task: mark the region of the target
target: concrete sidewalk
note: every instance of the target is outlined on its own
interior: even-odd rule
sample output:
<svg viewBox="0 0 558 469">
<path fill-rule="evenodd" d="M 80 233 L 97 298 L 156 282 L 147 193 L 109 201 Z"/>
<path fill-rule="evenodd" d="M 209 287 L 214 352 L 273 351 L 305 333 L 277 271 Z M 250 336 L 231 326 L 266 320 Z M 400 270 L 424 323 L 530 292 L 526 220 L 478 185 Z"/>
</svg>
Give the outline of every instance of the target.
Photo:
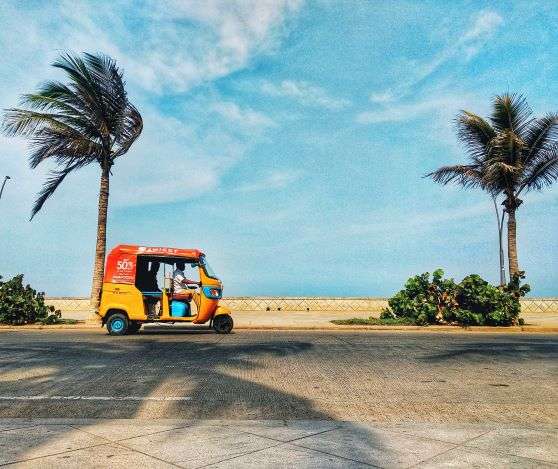
<svg viewBox="0 0 558 469">
<path fill-rule="evenodd" d="M 558 433 L 555 426 L 513 427 L 478 424 L 449 425 L 439 424 L 414 424 L 384 425 L 361 422 L 348 422 L 312 420 L 256 420 L 244 421 L 182 420 L 24 419 L 0 419 L 0 464 L 26 468 L 73 467 L 136 467 L 153 468 L 178 467 L 195 468 L 204 467 L 227 468 L 243 467 L 264 468 L 304 468 L 329 467 L 350 468 L 373 467 L 416 467 L 425 468 L 448 467 L 555 467 L 558 462 Z"/>
</svg>

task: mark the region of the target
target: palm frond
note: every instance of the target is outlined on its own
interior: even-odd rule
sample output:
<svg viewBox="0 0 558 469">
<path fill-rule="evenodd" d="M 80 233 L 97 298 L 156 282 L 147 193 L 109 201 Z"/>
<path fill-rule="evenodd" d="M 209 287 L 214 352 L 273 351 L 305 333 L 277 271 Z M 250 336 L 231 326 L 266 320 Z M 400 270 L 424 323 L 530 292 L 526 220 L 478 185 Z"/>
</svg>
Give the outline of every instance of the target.
<svg viewBox="0 0 558 469">
<path fill-rule="evenodd" d="M 458 137 L 460 141 L 464 144 L 471 158 L 478 161 L 484 159 L 489 151 L 490 143 L 496 134 L 490 123 L 481 117 L 473 113 L 466 111 L 461 111 L 456 120 Z"/>
<path fill-rule="evenodd" d="M 543 117 L 534 119 L 526 132 L 525 138 L 525 142 L 527 149 L 527 153 L 524 159 L 524 165 L 527 167 L 536 162 L 538 155 L 542 153 L 547 149 L 552 147 L 558 144 L 558 114 L 554 113 L 549 113 Z"/>
<path fill-rule="evenodd" d="M 512 93 L 513 94 L 507 93 L 497 96 L 493 100 L 493 112 L 490 119 L 497 132 L 508 130 L 513 132 L 522 137 L 525 129 L 530 125 L 532 111 L 523 95 Z"/>
<path fill-rule="evenodd" d="M 523 165 L 523 158 L 524 152 L 527 148 L 525 142 L 514 132 L 508 129 L 506 129 L 499 132 L 496 137 L 491 140 L 491 150 L 490 155 L 487 159 L 487 164 L 498 163 L 502 163 L 519 167 Z"/>
<path fill-rule="evenodd" d="M 37 132 L 31 140 L 31 148 L 35 148 L 31 154 L 29 160 L 31 168 L 35 168 L 42 162 L 48 158 L 54 157 L 59 162 L 66 163 L 68 159 L 74 160 L 79 159 L 89 159 L 101 161 L 103 154 L 103 147 L 97 142 L 87 138 L 77 132 L 73 133 L 50 128 L 45 128 L 41 132 Z"/>
<path fill-rule="evenodd" d="M 121 127 L 128 102 L 122 73 L 113 59 L 103 54 L 96 55 L 84 53 L 84 61 L 91 75 L 95 80 L 101 91 L 100 98 L 105 110 L 104 114 L 111 134 L 117 134 Z"/>
<path fill-rule="evenodd" d="M 91 111 L 89 104 L 71 82 L 67 85 L 58 81 L 48 81 L 40 86 L 38 90 L 35 94 L 70 105 L 74 108 L 81 114 L 88 117 Z"/>
<path fill-rule="evenodd" d="M 51 197 L 62 182 L 71 172 L 90 163 L 92 161 L 80 160 L 68 165 L 61 170 L 53 171 L 50 174 L 47 180 L 44 184 L 35 201 L 32 210 L 30 219 L 31 221 L 40 210 L 49 197 Z"/>
<path fill-rule="evenodd" d="M 524 176 L 523 181 L 518 191 L 518 195 L 523 189 L 530 190 L 540 190 L 544 187 L 550 185 L 558 180 L 558 144 L 554 144 L 551 148 L 547 148 L 536 161 L 536 164 L 532 165 L 527 171 Z"/>
<path fill-rule="evenodd" d="M 83 92 L 90 95 L 93 99 L 97 93 L 98 95 L 99 88 L 98 84 L 85 62 L 81 57 L 67 53 L 61 55 L 51 66 L 64 70 L 71 79 L 71 84 L 75 86 Z"/>
<path fill-rule="evenodd" d="M 9 136 L 16 136 L 16 135 L 28 137 L 32 136 L 35 132 L 40 131 L 45 127 L 49 127 L 71 131 L 75 130 L 66 122 L 67 116 L 63 114 L 54 114 L 37 112 L 29 110 L 12 108 L 6 110 L 2 124 L 2 130 Z"/>
<path fill-rule="evenodd" d="M 21 104 L 32 109 L 43 112 L 48 111 L 58 113 L 59 111 L 77 118 L 82 116 L 82 111 L 59 98 L 55 98 L 38 92 L 39 93 L 26 94 L 22 96 Z"/>
<path fill-rule="evenodd" d="M 522 168 L 497 159 L 498 158 L 492 158 L 486 165 L 483 172 L 482 181 L 483 186 L 491 195 L 496 195 L 514 190 L 521 178 Z"/>
<path fill-rule="evenodd" d="M 470 165 L 454 165 L 452 166 L 445 166 L 425 175 L 425 177 L 430 177 L 436 182 L 445 185 L 452 183 L 456 183 L 466 188 L 479 187 L 483 187 L 482 171 L 478 166 Z"/>
<path fill-rule="evenodd" d="M 97 79 L 91 72 L 82 58 L 67 53 L 60 56 L 61 57 L 51 65 L 62 70 L 70 77 L 71 81 L 68 86 L 79 99 L 89 115 L 90 119 L 96 121 L 97 125 L 102 126 L 105 116 L 102 99 L 102 91 L 101 86 Z"/>
<path fill-rule="evenodd" d="M 132 104 L 128 103 L 120 133 L 116 137 L 115 144 L 116 142 L 116 147 L 113 153 L 113 159 L 123 155 L 128 151 L 131 146 L 140 135 L 143 129 L 143 121 L 140 113 Z"/>
</svg>

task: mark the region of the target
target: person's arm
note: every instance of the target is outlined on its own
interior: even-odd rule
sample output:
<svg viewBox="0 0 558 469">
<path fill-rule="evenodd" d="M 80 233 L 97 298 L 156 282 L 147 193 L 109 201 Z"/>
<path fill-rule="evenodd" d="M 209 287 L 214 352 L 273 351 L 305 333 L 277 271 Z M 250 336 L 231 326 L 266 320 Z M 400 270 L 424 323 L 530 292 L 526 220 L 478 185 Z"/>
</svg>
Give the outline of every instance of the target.
<svg viewBox="0 0 558 469">
<path fill-rule="evenodd" d="M 181 273 L 177 273 L 174 278 L 179 284 L 184 286 L 191 285 L 201 285 L 201 282 L 197 282 L 193 280 L 191 280 L 187 278 Z"/>
<path fill-rule="evenodd" d="M 190 280 L 190 279 L 184 277 L 184 279 L 182 281 L 183 284 L 188 285 L 196 285 L 201 286 L 201 282 L 198 282 L 194 280 Z"/>
</svg>

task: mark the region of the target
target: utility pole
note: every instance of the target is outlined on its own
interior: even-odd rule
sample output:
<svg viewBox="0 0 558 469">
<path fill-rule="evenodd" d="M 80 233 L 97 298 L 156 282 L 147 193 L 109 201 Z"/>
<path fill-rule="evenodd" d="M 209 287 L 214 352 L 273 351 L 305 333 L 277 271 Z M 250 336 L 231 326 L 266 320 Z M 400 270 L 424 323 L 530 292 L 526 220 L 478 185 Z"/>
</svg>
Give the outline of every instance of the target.
<svg viewBox="0 0 558 469">
<path fill-rule="evenodd" d="M 0 200 L 7 180 L 11 179 L 10 176 L 6 176 L 5 175 L 4 180 L 0 189 Z"/>
<path fill-rule="evenodd" d="M 504 212 L 500 215 L 498 208 L 497 201 L 496 197 L 492 197 L 494 205 L 496 215 L 497 219 L 498 230 L 499 246 L 499 256 L 500 278 L 500 285 L 501 287 L 505 286 L 506 282 L 506 276 L 505 272 L 504 259 L 503 242 L 502 238 L 503 234 Z"/>
</svg>

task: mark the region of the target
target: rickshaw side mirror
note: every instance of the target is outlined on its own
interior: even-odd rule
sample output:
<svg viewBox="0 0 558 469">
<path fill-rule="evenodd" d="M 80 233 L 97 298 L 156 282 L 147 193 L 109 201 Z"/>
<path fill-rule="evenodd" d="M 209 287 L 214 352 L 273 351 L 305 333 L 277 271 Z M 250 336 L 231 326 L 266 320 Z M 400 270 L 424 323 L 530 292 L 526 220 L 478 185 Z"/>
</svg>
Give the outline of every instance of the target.
<svg viewBox="0 0 558 469">
<path fill-rule="evenodd" d="M 165 290 L 169 291 L 172 289 L 173 285 L 173 279 L 168 277 L 165 277 L 164 282 L 164 286 Z"/>
</svg>

